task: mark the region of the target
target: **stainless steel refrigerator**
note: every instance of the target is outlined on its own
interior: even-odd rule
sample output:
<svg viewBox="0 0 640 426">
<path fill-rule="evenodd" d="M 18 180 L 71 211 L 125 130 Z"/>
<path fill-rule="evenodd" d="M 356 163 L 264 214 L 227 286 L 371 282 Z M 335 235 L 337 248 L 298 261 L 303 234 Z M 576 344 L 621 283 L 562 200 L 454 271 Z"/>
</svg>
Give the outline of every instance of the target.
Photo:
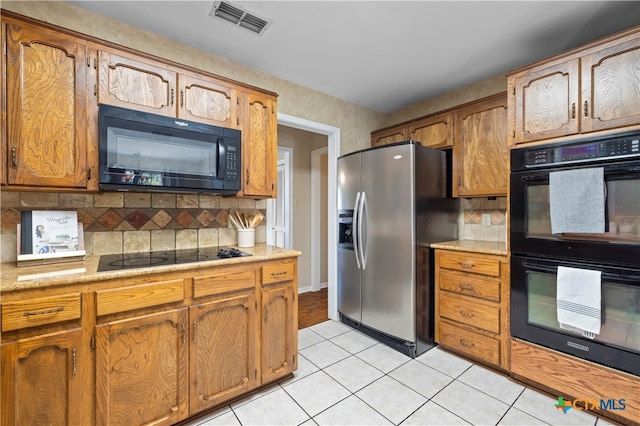
<svg viewBox="0 0 640 426">
<path fill-rule="evenodd" d="M 433 256 L 429 243 L 457 239 L 457 201 L 447 197 L 447 156 L 445 152 L 425 147 L 410 141 L 367 149 L 342 156 L 338 159 L 338 308 L 341 321 L 412 357 L 419 355 L 433 346 Z"/>
</svg>

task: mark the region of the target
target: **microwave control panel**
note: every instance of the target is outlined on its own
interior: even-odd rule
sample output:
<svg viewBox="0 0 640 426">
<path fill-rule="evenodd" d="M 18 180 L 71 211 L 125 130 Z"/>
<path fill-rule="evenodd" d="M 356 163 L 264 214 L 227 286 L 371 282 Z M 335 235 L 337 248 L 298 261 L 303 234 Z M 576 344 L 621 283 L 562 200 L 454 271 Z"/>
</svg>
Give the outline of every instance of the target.
<svg viewBox="0 0 640 426">
<path fill-rule="evenodd" d="M 536 166 L 581 162 L 590 161 L 607 158 L 611 159 L 615 158 L 640 157 L 640 136 L 625 138 L 613 139 L 583 143 L 570 144 L 554 147 L 553 146 L 542 148 L 527 150 L 525 157 L 525 163 L 527 167 Z"/>
</svg>

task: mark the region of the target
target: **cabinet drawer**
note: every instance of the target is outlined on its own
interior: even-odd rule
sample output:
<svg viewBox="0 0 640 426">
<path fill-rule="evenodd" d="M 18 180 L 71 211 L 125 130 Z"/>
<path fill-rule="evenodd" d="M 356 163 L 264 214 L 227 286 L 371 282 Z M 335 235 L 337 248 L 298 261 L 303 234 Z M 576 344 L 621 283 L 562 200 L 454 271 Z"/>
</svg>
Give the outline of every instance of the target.
<svg viewBox="0 0 640 426">
<path fill-rule="evenodd" d="M 479 303 L 474 299 L 447 292 L 440 292 L 439 303 L 439 315 L 452 320 L 479 328 L 498 334 L 500 330 L 499 323 L 499 308 L 485 305 Z"/>
<path fill-rule="evenodd" d="M 199 297 L 224 293 L 247 289 L 255 289 L 256 272 L 252 271 L 237 272 L 193 278 L 193 293 L 194 297 Z"/>
<path fill-rule="evenodd" d="M 101 316 L 130 310 L 182 301 L 184 298 L 184 283 L 182 279 L 152 283 L 100 291 L 97 292 L 97 315 Z"/>
<path fill-rule="evenodd" d="M 30 327 L 39 326 L 65 321 L 79 319 L 81 318 L 81 293 L 66 294 L 66 295 L 47 297 L 15 302 L 10 302 L 2 304 L 2 331 L 7 331 Z"/>
<path fill-rule="evenodd" d="M 285 281 L 290 281 L 294 279 L 294 265 L 291 263 L 282 264 L 272 265 L 262 267 L 262 284 L 267 284 L 280 282 Z"/>
<path fill-rule="evenodd" d="M 500 258 L 485 257 L 463 252 L 447 252 L 445 253 L 440 253 L 439 260 L 439 264 L 440 268 L 444 268 L 493 276 L 500 276 Z"/>
<path fill-rule="evenodd" d="M 500 283 L 499 279 L 491 278 L 441 269 L 438 275 L 439 288 L 445 290 L 492 301 L 499 302 L 500 298 Z"/>
<path fill-rule="evenodd" d="M 440 344 L 462 353 L 482 359 L 494 364 L 499 365 L 499 341 L 495 339 L 467 330 L 453 326 L 444 322 L 440 322 L 439 325 Z"/>
</svg>

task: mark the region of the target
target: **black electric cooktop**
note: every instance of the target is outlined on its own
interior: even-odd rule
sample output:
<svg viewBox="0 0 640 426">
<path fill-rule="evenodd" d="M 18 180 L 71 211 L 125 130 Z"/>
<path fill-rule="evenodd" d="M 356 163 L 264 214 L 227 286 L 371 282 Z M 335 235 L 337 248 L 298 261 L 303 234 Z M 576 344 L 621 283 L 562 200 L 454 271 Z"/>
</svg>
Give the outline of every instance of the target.
<svg viewBox="0 0 640 426">
<path fill-rule="evenodd" d="M 235 248 L 223 247 L 205 247 L 207 248 L 173 250 L 123 254 L 104 255 L 100 256 L 98 271 L 107 271 L 140 268 L 155 266 L 190 263 L 205 261 L 210 261 L 235 257 L 239 257 L 252 256 L 252 254 L 241 251 Z"/>
</svg>

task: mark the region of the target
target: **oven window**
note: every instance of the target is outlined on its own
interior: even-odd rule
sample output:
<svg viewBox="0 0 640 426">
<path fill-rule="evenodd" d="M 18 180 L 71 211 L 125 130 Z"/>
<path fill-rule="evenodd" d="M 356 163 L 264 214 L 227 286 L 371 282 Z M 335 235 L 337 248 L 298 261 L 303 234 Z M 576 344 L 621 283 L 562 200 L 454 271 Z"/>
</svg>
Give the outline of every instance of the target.
<svg viewBox="0 0 640 426">
<path fill-rule="evenodd" d="M 602 286 L 602 322 L 600 334 L 596 336 L 595 341 L 635 352 L 640 354 L 640 287 L 626 285 L 603 281 Z M 528 315 L 527 322 L 532 325 L 539 326 L 566 334 L 571 334 L 559 327 L 556 310 L 556 276 L 548 273 L 527 271 L 527 295 Z"/>
<path fill-rule="evenodd" d="M 600 240 L 612 242 L 631 243 L 640 243 L 640 179 L 632 179 L 630 180 L 608 180 L 606 184 L 607 188 L 606 201 L 607 232 L 603 234 L 564 234 L 563 239 L 590 240 Z M 530 185 L 526 187 L 526 236 L 530 238 L 536 238 L 557 239 L 558 237 L 551 234 L 551 225 L 549 201 L 549 189 L 548 185 Z"/>
</svg>

